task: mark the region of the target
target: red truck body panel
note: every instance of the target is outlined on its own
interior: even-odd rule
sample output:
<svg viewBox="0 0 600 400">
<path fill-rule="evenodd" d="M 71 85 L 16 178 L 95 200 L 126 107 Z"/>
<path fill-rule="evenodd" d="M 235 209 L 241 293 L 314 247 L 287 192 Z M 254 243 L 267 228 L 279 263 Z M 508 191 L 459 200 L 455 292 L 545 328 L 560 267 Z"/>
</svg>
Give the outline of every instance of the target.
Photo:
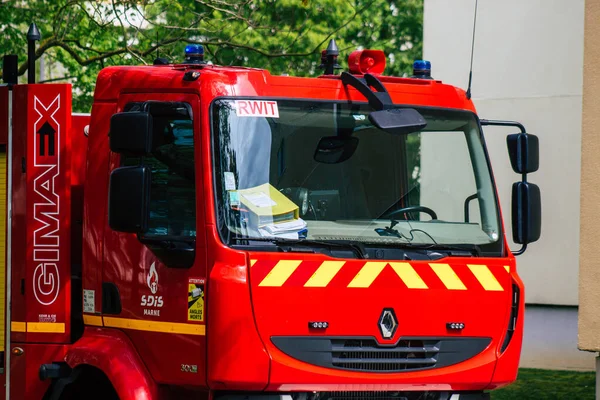
<svg viewBox="0 0 600 400">
<path fill-rule="evenodd" d="M 71 85 L 27 85 L 14 87 L 15 103 L 13 120 L 16 126 L 24 126 L 21 137 L 13 143 L 13 203 L 20 206 L 13 208 L 12 289 L 12 314 L 14 342 L 43 343 L 69 343 L 71 338 L 71 231 L 71 195 L 70 134 L 71 120 Z"/>
<path fill-rule="evenodd" d="M 510 250 L 501 258 L 469 258 L 449 257 L 430 262 L 419 261 L 334 259 L 321 254 L 246 252 L 224 246 L 217 231 L 210 111 L 213 101 L 222 96 L 366 101 L 356 89 L 344 87 L 338 77 L 304 78 L 272 76 L 265 70 L 233 67 L 203 66 L 198 80 L 182 80 L 190 66 L 157 66 L 153 67 L 111 67 L 103 70 L 98 78 L 91 116 L 70 116 L 70 85 L 18 85 L 14 87 L 13 139 L 12 294 L 12 346 L 23 347 L 25 356 L 12 356 L 12 398 L 39 399 L 48 388 L 48 382 L 33 379 L 42 363 L 64 362 L 74 369 L 86 364 L 104 372 L 122 399 L 175 398 L 184 394 L 207 398 L 212 391 L 397 391 L 434 390 L 477 391 L 504 386 L 516 378 L 524 318 L 519 318 L 512 339 L 503 354 L 500 350 L 508 328 L 515 285 L 520 290 L 519 315 L 523 315 L 523 288 Z M 166 267 L 136 235 L 116 232 L 108 226 L 108 184 L 111 171 L 120 166 L 120 156 L 109 151 L 110 118 L 130 103 L 151 100 L 190 103 L 194 123 L 197 238 L 194 264 L 188 270 Z M 491 340 L 482 352 L 464 362 L 441 368 L 397 373 L 354 372 L 313 365 L 291 357 L 274 344 L 273 337 L 361 336 L 377 338 L 377 343 L 386 344 L 376 325 L 382 309 L 393 306 L 400 324 L 391 344 L 401 336 L 462 337 L 485 337 Z M 394 103 L 475 111 L 472 103 L 461 90 L 434 80 L 381 77 Z M 202 318 L 190 317 L 187 292 L 193 283 L 204 289 L 204 304 Z M 121 312 L 103 312 L 107 283 L 118 290 Z M 328 321 L 327 330 L 316 332 L 308 328 L 307 321 Z M 446 328 L 447 320 L 465 323 L 463 331 L 453 333 Z M 83 304 L 71 305 L 72 283 L 76 294 L 83 290 Z M 39 249 L 40 255 L 61 253 L 50 260 L 34 256 Z M 47 146 L 54 134 L 55 152 Z M 81 281 L 71 282 L 70 275 L 81 275 Z M 81 317 L 86 326 L 78 328 L 77 316 Z M 89 125 L 89 138 L 81 132 Z"/>
<path fill-rule="evenodd" d="M 341 265 L 326 264 L 323 258 L 305 254 L 301 259 L 288 259 L 273 254 L 251 254 L 250 284 L 258 329 L 272 358 L 270 390 L 289 390 L 298 385 L 306 388 L 316 382 L 322 391 L 343 391 L 354 385 L 363 385 L 362 390 L 379 381 L 390 390 L 415 390 L 415 385 L 433 385 L 436 390 L 482 390 L 489 384 L 497 357 L 497 351 L 506 329 L 510 311 L 504 306 L 510 302 L 513 282 L 505 262 L 493 259 L 466 259 L 456 258 L 439 260 L 434 263 L 423 262 L 373 261 L 356 260 L 346 261 Z M 390 340 L 381 339 L 377 323 L 383 308 L 394 308 L 399 324 L 396 335 L 404 337 L 432 336 L 485 337 L 493 333 L 493 339 L 487 349 L 475 357 L 464 362 L 436 370 L 434 375 L 429 371 L 379 374 L 337 371 L 325 368 L 307 368 L 304 363 L 292 360 L 272 343 L 270 338 L 280 336 L 347 336 L 349 331 L 358 337 L 378 337 L 381 344 L 394 343 L 398 336 Z M 310 330 L 305 321 L 328 321 L 329 327 L 321 332 Z M 447 330 L 445 321 L 462 321 L 466 328 L 456 333 Z M 485 279 L 477 279 L 473 272 L 485 272 Z M 330 384 L 333 375 L 337 384 Z"/>
</svg>

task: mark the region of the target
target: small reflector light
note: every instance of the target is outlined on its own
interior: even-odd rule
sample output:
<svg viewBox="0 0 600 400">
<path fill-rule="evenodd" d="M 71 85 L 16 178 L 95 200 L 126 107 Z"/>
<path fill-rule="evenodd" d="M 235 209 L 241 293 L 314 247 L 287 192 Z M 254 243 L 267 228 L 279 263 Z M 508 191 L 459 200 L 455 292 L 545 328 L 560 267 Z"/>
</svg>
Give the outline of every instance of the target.
<svg viewBox="0 0 600 400">
<path fill-rule="evenodd" d="M 462 330 L 465 328 L 465 324 L 461 322 L 450 322 L 446 323 L 447 330 Z"/>
<path fill-rule="evenodd" d="M 184 81 L 193 81 L 197 80 L 200 76 L 200 72 L 196 71 L 186 71 L 183 78 Z"/>
<path fill-rule="evenodd" d="M 431 65 L 430 61 L 424 60 L 416 60 L 413 64 L 413 78 L 430 79 L 432 79 L 431 74 Z"/>
<path fill-rule="evenodd" d="M 309 329 L 324 329 L 328 328 L 329 325 L 328 322 L 324 321 L 322 322 L 309 322 L 308 325 Z"/>
<path fill-rule="evenodd" d="M 22 355 L 24 352 L 24 350 L 22 348 L 18 347 L 14 347 L 11 352 L 13 355 L 18 356 Z"/>
<path fill-rule="evenodd" d="M 385 53 L 380 50 L 358 50 L 351 53 L 348 58 L 349 71 L 353 74 L 363 75 L 367 73 L 377 75 L 383 73 L 386 65 L 386 60 Z"/>
</svg>

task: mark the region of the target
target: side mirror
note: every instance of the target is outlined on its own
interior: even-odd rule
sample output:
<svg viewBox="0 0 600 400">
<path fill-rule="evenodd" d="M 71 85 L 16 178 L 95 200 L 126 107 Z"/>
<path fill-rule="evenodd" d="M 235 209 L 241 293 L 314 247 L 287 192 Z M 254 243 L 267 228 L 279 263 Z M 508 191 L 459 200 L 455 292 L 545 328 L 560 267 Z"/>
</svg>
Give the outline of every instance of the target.
<svg viewBox="0 0 600 400">
<path fill-rule="evenodd" d="M 148 167 L 142 166 L 137 166 L 133 167 L 123 167 L 113 170 L 110 176 L 109 189 L 109 195 L 108 216 L 110 228 L 118 232 L 141 233 L 145 232 L 148 228 L 149 212 L 149 204 L 151 177 L 151 171 Z"/>
<path fill-rule="evenodd" d="M 350 158 L 354 153 L 358 145 L 359 139 L 355 137 L 345 137 L 332 136 L 321 138 L 314 154 L 314 160 L 320 163 L 331 164 L 340 163 Z"/>
<path fill-rule="evenodd" d="M 536 241 L 540 238 L 541 232 L 541 199 L 540 190 L 538 186 L 532 183 L 524 182 L 514 182 L 512 188 L 512 219 L 513 241 L 516 243 L 525 245 Z"/>
<path fill-rule="evenodd" d="M 115 114 L 111 117 L 110 126 L 110 148 L 112 152 L 137 156 L 142 156 L 152 152 L 153 146 L 153 120 L 151 114 L 147 112 L 125 112 Z"/>
<path fill-rule="evenodd" d="M 399 108 L 395 109 L 386 109 L 369 113 L 369 120 L 377 127 L 391 134 L 399 135 L 408 134 L 415 132 L 420 131 L 426 127 L 427 123 L 425 119 L 417 110 L 409 108 Z"/>
<path fill-rule="evenodd" d="M 515 172 L 520 174 L 536 172 L 539 167 L 539 141 L 537 136 L 531 134 L 521 133 L 516 134 L 507 135 L 507 145 L 512 167 Z"/>
</svg>

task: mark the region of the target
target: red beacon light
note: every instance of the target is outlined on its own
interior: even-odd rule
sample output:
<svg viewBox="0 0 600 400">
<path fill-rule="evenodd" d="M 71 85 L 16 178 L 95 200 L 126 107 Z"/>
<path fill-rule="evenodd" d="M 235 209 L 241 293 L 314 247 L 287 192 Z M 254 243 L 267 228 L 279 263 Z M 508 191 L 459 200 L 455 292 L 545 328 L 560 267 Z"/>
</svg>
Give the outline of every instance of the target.
<svg viewBox="0 0 600 400">
<path fill-rule="evenodd" d="M 349 69 L 352 74 L 359 75 L 363 75 L 367 73 L 377 75 L 383 74 L 386 64 L 386 60 L 385 53 L 381 50 L 356 50 L 349 55 L 348 62 Z"/>
</svg>

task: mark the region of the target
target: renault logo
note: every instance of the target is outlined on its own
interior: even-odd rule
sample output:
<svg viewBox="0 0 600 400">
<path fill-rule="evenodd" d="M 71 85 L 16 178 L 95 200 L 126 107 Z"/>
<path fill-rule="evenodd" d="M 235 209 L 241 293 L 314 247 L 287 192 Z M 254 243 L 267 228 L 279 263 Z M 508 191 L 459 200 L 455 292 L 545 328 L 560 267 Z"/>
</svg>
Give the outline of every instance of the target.
<svg viewBox="0 0 600 400">
<path fill-rule="evenodd" d="M 395 314 L 394 310 L 390 308 L 387 308 L 383 310 L 378 323 L 381 334 L 384 339 L 390 339 L 393 337 L 398 326 L 398 321 Z"/>
</svg>

